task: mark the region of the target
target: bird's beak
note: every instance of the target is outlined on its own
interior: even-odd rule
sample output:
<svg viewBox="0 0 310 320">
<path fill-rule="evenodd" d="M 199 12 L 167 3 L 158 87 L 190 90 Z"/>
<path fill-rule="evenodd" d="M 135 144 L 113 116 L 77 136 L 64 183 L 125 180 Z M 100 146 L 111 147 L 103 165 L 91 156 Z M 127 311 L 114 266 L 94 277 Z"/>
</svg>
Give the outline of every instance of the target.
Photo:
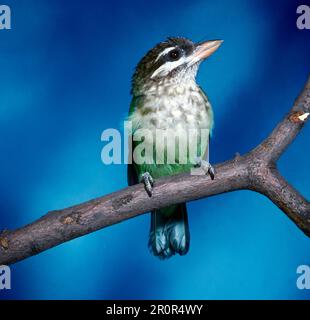
<svg viewBox="0 0 310 320">
<path fill-rule="evenodd" d="M 221 45 L 223 41 L 224 40 L 212 40 L 197 44 L 196 48 L 194 51 L 192 55 L 192 59 L 194 63 L 195 62 L 201 61 L 205 59 L 214 53 Z"/>
</svg>

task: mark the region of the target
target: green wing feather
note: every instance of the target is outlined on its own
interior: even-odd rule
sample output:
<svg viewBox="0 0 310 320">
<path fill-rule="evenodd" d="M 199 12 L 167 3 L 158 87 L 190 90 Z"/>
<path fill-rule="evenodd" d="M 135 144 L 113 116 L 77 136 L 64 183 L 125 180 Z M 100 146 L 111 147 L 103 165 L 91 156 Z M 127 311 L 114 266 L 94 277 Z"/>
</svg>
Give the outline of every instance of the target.
<svg viewBox="0 0 310 320">
<path fill-rule="evenodd" d="M 129 186 L 139 183 L 139 181 L 137 173 L 135 169 L 135 165 L 133 164 L 128 164 L 127 167 L 127 181 Z M 134 96 L 131 101 L 129 111 L 128 118 L 132 115 L 136 108 L 137 99 L 138 98 Z M 132 143 L 132 148 L 134 148 L 133 144 Z M 133 152 L 133 150 L 130 151 Z"/>
</svg>

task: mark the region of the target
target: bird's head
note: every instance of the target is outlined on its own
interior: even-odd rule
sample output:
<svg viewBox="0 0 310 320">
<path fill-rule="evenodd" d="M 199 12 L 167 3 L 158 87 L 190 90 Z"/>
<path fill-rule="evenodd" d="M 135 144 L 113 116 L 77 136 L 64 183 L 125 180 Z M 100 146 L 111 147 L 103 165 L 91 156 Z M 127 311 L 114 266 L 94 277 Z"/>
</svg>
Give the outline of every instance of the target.
<svg viewBox="0 0 310 320">
<path fill-rule="evenodd" d="M 167 84 L 172 83 L 177 83 L 191 79 L 195 79 L 199 64 L 217 50 L 221 44 L 223 40 L 214 40 L 197 43 L 195 43 L 185 38 L 177 37 L 171 37 L 164 41 L 158 44 L 145 55 L 138 64 L 133 76 L 132 87 L 133 92 L 141 91 L 146 86 L 151 86 L 163 83 Z"/>
</svg>

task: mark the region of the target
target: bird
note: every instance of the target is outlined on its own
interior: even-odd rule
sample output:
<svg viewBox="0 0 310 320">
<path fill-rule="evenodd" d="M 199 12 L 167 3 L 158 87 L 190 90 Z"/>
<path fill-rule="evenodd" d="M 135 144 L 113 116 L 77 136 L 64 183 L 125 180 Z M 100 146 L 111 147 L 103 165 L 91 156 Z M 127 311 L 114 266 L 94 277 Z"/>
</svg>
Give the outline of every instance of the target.
<svg viewBox="0 0 310 320">
<path fill-rule="evenodd" d="M 196 82 L 196 77 L 200 64 L 220 47 L 224 40 L 211 40 L 196 43 L 184 37 L 168 37 L 167 39 L 159 43 L 149 50 L 136 66 L 132 79 L 131 92 L 132 98 L 127 121 L 131 123 L 131 141 L 130 150 L 134 160 L 128 164 L 127 177 L 129 186 L 143 182 L 147 194 L 151 197 L 156 186 L 155 182 L 157 178 L 187 172 L 194 168 L 201 169 L 203 173 L 214 179 L 215 173 L 214 169 L 209 162 L 209 143 L 214 121 L 213 112 L 208 96 Z M 176 254 L 184 255 L 189 251 L 190 235 L 186 203 L 182 203 L 151 211 L 151 225 L 149 235 L 148 246 L 152 254 L 162 260 L 169 258 Z M 178 145 L 185 141 L 188 145 L 196 143 L 190 133 L 191 128 L 197 130 L 199 147 L 202 151 L 196 156 L 194 161 L 180 161 L 180 154 L 176 153 L 174 159 L 175 163 L 167 163 L 168 144 L 161 143 L 154 148 L 154 136 L 159 132 L 181 133 L 178 137 Z M 201 129 L 207 130 L 208 134 L 206 141 L 202 141 Z M 160 163 L 156 162 L 156 156 L 162 151 L 164 161 Z M 136 151 L 142 144 L 144 148 L 139 157 Z M 138 137 L 138 132 L 144 131 L 151 134 Z"/>
</svg>

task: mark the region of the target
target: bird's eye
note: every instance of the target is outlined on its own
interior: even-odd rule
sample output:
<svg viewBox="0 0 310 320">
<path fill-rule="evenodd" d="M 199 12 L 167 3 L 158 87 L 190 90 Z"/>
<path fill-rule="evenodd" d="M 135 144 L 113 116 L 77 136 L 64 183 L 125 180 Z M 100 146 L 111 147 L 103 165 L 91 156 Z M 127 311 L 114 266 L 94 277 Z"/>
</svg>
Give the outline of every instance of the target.
<svg viewBox="0 0 310 320">
<path fill-rule="evenodd" d="M 175 49 L 169 52 L 169 59 L 173 61 L 177 60 L 179 59 L 181 54 L 179 50 Z"/>
</svg>

